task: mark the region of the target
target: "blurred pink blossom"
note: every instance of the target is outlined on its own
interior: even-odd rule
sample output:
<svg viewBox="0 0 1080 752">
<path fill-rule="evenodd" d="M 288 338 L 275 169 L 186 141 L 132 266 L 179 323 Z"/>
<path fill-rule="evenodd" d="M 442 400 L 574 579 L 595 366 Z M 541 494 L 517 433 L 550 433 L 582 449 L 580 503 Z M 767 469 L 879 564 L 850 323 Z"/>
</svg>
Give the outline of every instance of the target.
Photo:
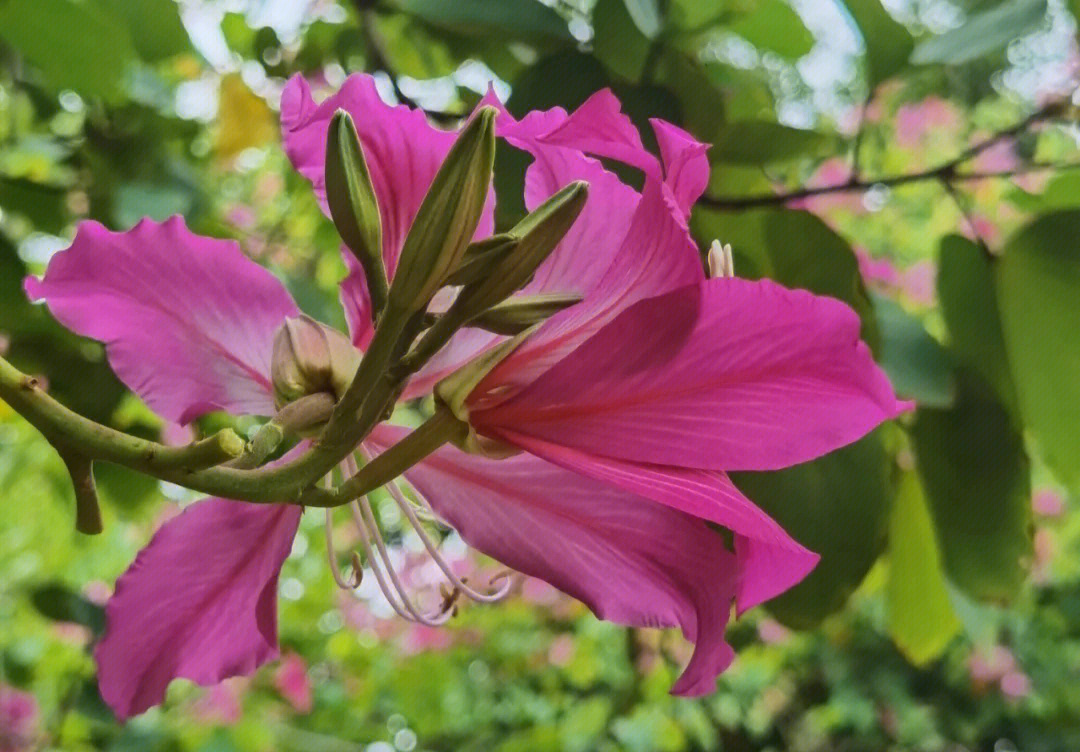
<svg viewBox="0 0 1080 752">
<path fill-rule="evenodd" d="M 1015 143 L 1011 138 L 997 143 L 979 154 L 971 163 L 971 171 L 978 172 L 1002 172 L 1015 169 L 1021 164 L 1015 150 Z"/>
<path fill-rule="evenodd" d="M 405 654 L 410 655 L 425 652 L 441 652 L 450 648 L 454 643 L 454 637 L 453 630 L 428 626 L 420 624 L 408 624 L 405 628 L 402 641 L 402 649 Z"/>
<path fill-rule="evenodd" d="M 770 644 L 777 644 L 785 642 L 791 637 L 791 631 L 786 627 L 774 619 L 764 618 L 758 622 L 757 627 L 759 637 L 763 643 Z"/>
<path fill-rule="evenodd" d="M 961 121 L 959 114 L 953 105 L 940 97 L 931 96 L 919 102 L 902 105 L 897 111 L 895 117 L 895 130 L 896 140 L 899 145 L 908 148 L 920 145 L 933 130 L 946 130 L 958 127 Z"/>
<path fill-rule="evenodd" d="M 27 752 L 37 748 L 36 741 L 39 731 L 39 708 L 35 697 L 31 694 L 0 683 L 0 752 Z"/>
<path fill-rule="evenodd" d="M 1041 516 L 1055 518 L 1061 516 L 1065 509 L 1065 503 L 1061 494 L 1055 490 L 1048 488 L 1043 488 L 1035 491 L 1032 496 L 1032 507 L 1034 512 Z"/>
<path fill-rule="evenodd" d="M 307 666 L 303 658 L 295 653 L 289 653 L 279 664 L 274 673 L 273 682 L 276 689 L 289 703 L 296 712 L 306 714 L 312 710 L 313 704 L 312 686 L 307 673 Z"/>
<path fill-rule="evenodd" d="M 1032 689 L 1029 677 L 1024 673 L 1020 671 L 1010 671 L 1003 676 L 999 683 L 1002 694 L 1013 699 L 1018 699 L 1026 696 L 1030 694 Z"/>
<path fill-rule="evenodd" d="M 240 697 L 247 680 L 237 678 L 225 680 L 208 688 L 192 707 L 192 713 L 199 722 L 214 725 L 233 725 L 240 719 L 241 711 Z"/>
<path fill-rule="evenodd" d="M 554 666 L 563 667 L 569 664 L 573 657 L 575 645 L 572 635 L 563 633 L 553 639 L 549 647 L 547 655 L 548 661 Z"/>
<path fill-rule="evenodd" d="M 818 214 L 837 209 L 849 211 L 856 214 L 860 214 L 866 211 L 858 192 L 839 191 L 834 193 L 819 194 L 796 199 L 788 202 L 790 208 L 807 210 Z M 828 187 L 846 183 L 851 177 L 850 167 L 843 158 L 832 158 L 823 162 L 808 180 L 805 187 L 810 188 Z"/>
</svg>

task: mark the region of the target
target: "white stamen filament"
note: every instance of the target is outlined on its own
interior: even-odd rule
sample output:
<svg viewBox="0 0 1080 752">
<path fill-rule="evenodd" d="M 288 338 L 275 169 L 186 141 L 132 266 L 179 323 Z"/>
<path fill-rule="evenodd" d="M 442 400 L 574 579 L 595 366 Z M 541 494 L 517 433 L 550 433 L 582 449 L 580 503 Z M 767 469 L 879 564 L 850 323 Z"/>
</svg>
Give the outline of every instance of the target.
<svg viewBox="0 0 1080 752">
<path fill-rule="evenodd" d="M 481 592 L 467 585 L 465 580 L 456 575 L 449 563 L 440 552 L 438 545 L 424 528 L 421 516 L 435 518 L 430 511 L 430 504 L 413 488 L 418 504 L 412 502 L 395 482 L 391 482 L 386 488 L 422 542 L 426 551 L 448 580 L 448 586 L 439 586 L 444 600 L 436 613 L 423 614 L 408 595 L 405 585 L 394 567 L 391 556 L 376 519 L 369 498 L 365 496 L 349 504 L 354 524 L 360 535 L 366 561 L 388 603 L 397 615 L 409 621 L 431 626 L 439 626 L 446 623 L 456 612 L 456 601 L 461 594 L 479 602 L 490 603 L 506 598 L 516 581 L 511 571 L 505 570 L 494 575 L 489 581 L 492 592 Z M 353 553 L 354 582 L 350 583 L 342 573 L 333 550 L 333 526 L 331 510 L 327 509 L 325 520 L 325 531 L 329 562 L 335 582 L 343 589 L 354 593 L 361 581 L 363 565 L 357 554 Z M 357 473 L 356 457 L 350 456 L 342 463 L 340 470 L 346 478 Z M 328 475 L 323 484 L 328 486 L 332 479 Z"/>
</svg>

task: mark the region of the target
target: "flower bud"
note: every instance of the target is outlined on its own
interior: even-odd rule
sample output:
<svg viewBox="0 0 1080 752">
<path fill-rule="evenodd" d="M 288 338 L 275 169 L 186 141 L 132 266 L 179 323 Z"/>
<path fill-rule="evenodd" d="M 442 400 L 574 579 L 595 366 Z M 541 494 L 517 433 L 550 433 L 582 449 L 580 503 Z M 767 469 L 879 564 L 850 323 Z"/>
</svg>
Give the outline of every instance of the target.
<svg viewBox="0 0 1080 752">
<path fill-rule="evenodd" d="M 367 165 L 362 145 L 350 115 L 343 110 L 338 110 L 332 118 L 328 134 L 325 167 L 325 181 L 327 201 L 334 223 L 342 239 L 362 266 L 372 301 L 373 310 L 379 315 L 386 303 L 388 283 L 382 255 L 382 230 L 378 202 Z"/>
<path fill-rule="evenodd" d="M 430 299 L 458 266 L 478 226 L 491 184 L 495 147 L 494 123 L 496 112 L 492 107 L 482 107 L 461 132 L 436 175 L 420 207 L 404 242 L 396 272 L 389 293 L 389 303 L 398 310 L 411 314 L 425 309 Z"/>
<path fill-rule="evenodd" d="M 345 335 L 304 315 L 286 320 L 274 336 L 271 372 L 276 404 L 279 408 L 304 396 L 323 392 L 333 394 L 335 399 L 339 399 L 352 380 L 360 361 L 360 354 Z"/>
</svg>

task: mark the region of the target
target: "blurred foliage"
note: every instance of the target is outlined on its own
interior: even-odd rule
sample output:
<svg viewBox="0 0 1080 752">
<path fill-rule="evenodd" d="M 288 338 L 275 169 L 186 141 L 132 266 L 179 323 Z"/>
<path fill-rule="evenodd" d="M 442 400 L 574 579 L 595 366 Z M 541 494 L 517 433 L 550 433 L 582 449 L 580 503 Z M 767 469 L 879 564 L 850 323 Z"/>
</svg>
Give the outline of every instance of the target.
<svg viewBox="0 0 1080 752">
<path fill-rule="evenodd" d="M 1074 1 L 1016 0 L 309 0 L 0 0 L 0 346 L 18 367 L 43 377 L 56 397 L 88 416 L 149 437 L 163 427 L 111 374 L 100 345 L 72 336 L 24 298 L 20 281 L 66 244 L 78 220 L 93 219 L 117 230 L 179 212 L 198 233 L 240 239 L 247 252 L 280 275 L 308 314 L 341 326 L 335 287 L 344 273 L 336 235 L 278 148 L 275 109 L 284 78 L 301 71 L 322 91 L 356 71 L 375 71 L 384 95 L 424 106 L 438 122 L 451 123 L 478 101 L 491 81 L 514 114 L 552 106 L 575 107 L 597 89 L 612 87 L 649 142 L 648 117 L 665 117 L 713 144 L 709 196 L 765 201 L 742 209 L 701 202 L 691 226 L 703 248 L 716 236 L 735 245 L 735 271 L 838 297 L 856 308 L 873 351 L 916 410 L 847 449 L 780 473 L 741 475 L 737 482 L 823 560 L 808 581 L 729 628 L 740 656 L 709 698 L 682 701 L 665 694 L 688 647 L 674 634 L 616 628 L 534 581 L 505 606 L 468 609 L 444 631 L 416 628 L 388 619 L 375 592 L 342 601 L 324 562 L 320 522 L 309 514 L 281 580 L 283 662 L 209 690 L 175 682 L 166 704 L 120 728 L 97 696 L 90 653 L 111 584 L 160 522 L 191 496 L 111 467 L 98 474 L 107 514 L 105 536 L 89 540 L 72 532 L 70 494 L 58 457 L 0 403 L 0 750 L 17 732 L 4 712 L 15 692 L 30 691 L 38 707 L 27 748 L 78 750 L 642 750 L 1065 750 L 1080 746 L 1080 521 L 1069 494 L 1080 493 L 1080 267 L 1073 240 L 1080 232 L 1080 179 L 1073 113 L 1010 134 L 952 170 L 894 183 L 889 178 L 930 171 L 1052 101 L 1068 102 L 1080 74 Z M 507 226 L 524 212 L 519 193 L 526 159 L 508 150 L 497 157 L 498 223 Z M 772 201 L 773 193 L 851 183 L 860 188 Z M 997 179 L 958 179 L 964 173 L 1013 173 Z"/>
</svg>

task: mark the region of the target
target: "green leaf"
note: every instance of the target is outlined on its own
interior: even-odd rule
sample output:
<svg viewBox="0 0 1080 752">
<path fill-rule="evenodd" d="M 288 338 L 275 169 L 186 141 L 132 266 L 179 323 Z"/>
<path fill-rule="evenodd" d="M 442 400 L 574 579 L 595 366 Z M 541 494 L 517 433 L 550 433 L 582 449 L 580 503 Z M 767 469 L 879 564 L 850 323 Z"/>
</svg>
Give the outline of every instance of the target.
<svg viewBox="0 0 1080 752">
<path fill-rule="evenodd" d="M 728 29 L 750 42 L 761 50 L 769 51 L 788 59 L 793 60 L 800 58 L 811 50 L 815 40 L 799 16 L 789 4 L 783 0 L 761 0 L 752 4 L 752 10 L 731 24 Z"/>
<path fill-rule="evenodd" d="M 896 21 L 885 9 L 879 0 L 843 0 L 863 39 L 869 89 L 872 91 L 878 84 L 889 78 L 906 66 L 914 46 L 913 38 L 904 25 Z"/>
<path fill-rule="evenodd" d="M 40 614 L 51 620 L 80 624 L 91 630 L 97 636 L 104 630 L 104 609 L 57 582 L 53 582 L 38 587 L 31 594 L 31 603 Z"/>
<path fill-rule="evenodd" d="M 10 178 L 0 176 L 0 207 L 7 212 L 23 215 L 32 222 L 36 229 L 54 234 L 60 234 L 67 225 L 68 213 L 66 205 L 66 190 L 60 187 L 40 184 L 29 180 Z"/>
<path fill-rule="evenodd" d="M 952 235 L 944 238 L 940 245 L 937 281 L 938 298 L 948 332 L 950 350 L 957 362 L 973 371 L 994 388 L 999 399 L 1014 417 L 1018 426 L 1016 392 L 1010 372 L 999 312 L 991 262 L 977 244 L 960 236 Z"/>
<path fill-rule="evenodd" d="M 876 351 L 879 341 L 878 323 L 850 244 L 810 212 L 781 209 L 759 209 L 737 213 L 697 211 L 693 219 L 695 237 L 710 239 L 716 238 L 733 246 L 736 276 L 754 279 L 768 277 L 789 287 L 806 289 L 812 292 L 837 298 L 851 305 L 862 319 L 862 336 Z"/>
<path fill-rule="evenodd" d="M 1032 555 L 1029 464 L 1022 437 L 989 385 L 968 371 L 957 371 L 957 401 L 949 410 L 919 407 L 912 430 L 917 466 L 936 527 L 947 574 L 955 584 L 976 598 L 1007 599 L 1014 595 L 1025 579 L 1025 565 Z"/>
<path fill-rule="evenodd" d="M 0 36 L 28 59 L 54 89 L 72 89 L 83 95 L 113 100 L 119 95 L 127 66 L 136 57 L 131 40 L 126 31 L 111 15 L 89 3 L 79 3 L 72 0 L 10 0 L 0 7 Z"/>
<path fill-rule="evenodd" d="M 913 664 L 921 666 L 939 657 L 962 626 L 950 602 L 933 525 L 922 490 L 916 477 L 908 472 L 900 482 L 890 517 L 888 550 L 889 576 L 886 594 L 889 614 L 889 632 L 896 645 Z"/>
<path fill-rule="evenodd" d="M 719 89 L 700 62 L 679 50 L 667 47 L 662 50 L 657 67 L 657 80 L 678 99 L 684 118 L 683 125 L 698 138 L 709 143 L 716 142 L 725 118 L 725 101 Z"/>
<path fill-rule="evenodd" d="M 945 408 L 953 403 L 954 387 L 952 376 L 952 364 L 946 351 L 927 331 L 919 320 L 905 311 L 894 301 L 881 297 L 875 297 L 874 302 L 881 339 L 880 362 L 899 396 L 916 400 L 919 404 Z"/>
<path fill-rule="evenodd" d="M 435 26 L 452 31 L 473 36 L 486 37 L 493 34 L 524 41 L 541 42 L 572 42 L 573 38 L 563 18 L 552 9 L 536 0 L 501 0 L 494 2 L 486 0 L 397 0 L 396 7 Z"/>
<path fill-rule="evenodd" d="M 640 80 L 652 43 L 640 30 L 633 20 L 623 0 L 599 0 L 593 11 L 593 26 L 594 30 L 593 49 L 595 55 L 614 74 L 633 81 Z"/>
<path fill-rule="evenodd" d="M 935 64 L 958 65 L 1004 49 L 1009 42 L 1033 30 L 1045 20 L 1047 11 L 1047 0 L 1009 0 L 987 10 L 971 14 L 964 24 L 943 34 L 920 41 L 915 47 L 910 57 L 913 64 Z"/>
<path fill-rule="evenodd" d="M 791 160 L 801 157 L 811 157 L 830 148 L 834 143 L 834 138 L 816 131 L 800 129 L 765 120 L 742 120 L 731 123 L 722 129 L 710 153 L 711 159 L 716 162 L 744 165 L 760 165 Z"/>
<path fill-rule="evenodd" d="M 1040 455 L 1059 479 L 1080 492 L 1080 319 L 1080 259 L 1075 250 L 1075 239 L 1080 236 L 1080 211 L 1068 211 L 1040 217 L 1009 240 L 995 268 L 999 304 L 1006 347 L 1024 422 L 1037 441 Z"/>
<path fill-rule="evenodd" d="M 637 29 L 647 38 L 653 40 L 659 33 L 663 23 L 657 0 L 622 0 L 627 11 Z"/>
<path fill-rule="evenodd" d="M 129 32 L 136 51 L 143 60 L 152 62 L 171 57 L 191 49 L 189 38 L 180 18 L 179 5 L 173 0 L 98 0 L 102 6 L 125 25 Z"/>
<path fill-rule="evenodd" d="M 1080 208 L 1080 172 L 1072 170 L 1062 172 L 1053 176 L 1045 186 L 1040 193 L 1029 193 L 1017 186 L 1012 187 L 1007 195 L 1009 199 L 1020 209 L 1029 212 L 1048 212 L 1060 210 Z"/>
<path fill-rule="evenodd" d="M 732 474 L 733 479 L 745 494 L 775 519 L 800 543 L 821 555 L 821 560 L 813 572 L 800 584 L 769 603 L 768 608 L 782 622 L 795 628 L 811 628 L 842 605 L 862 580 L 883 549 L 893 491 L 889 479 L 890 465 L 879 430 L 857 442 L 814 461 L 776 472 Z"/>
</svg>

